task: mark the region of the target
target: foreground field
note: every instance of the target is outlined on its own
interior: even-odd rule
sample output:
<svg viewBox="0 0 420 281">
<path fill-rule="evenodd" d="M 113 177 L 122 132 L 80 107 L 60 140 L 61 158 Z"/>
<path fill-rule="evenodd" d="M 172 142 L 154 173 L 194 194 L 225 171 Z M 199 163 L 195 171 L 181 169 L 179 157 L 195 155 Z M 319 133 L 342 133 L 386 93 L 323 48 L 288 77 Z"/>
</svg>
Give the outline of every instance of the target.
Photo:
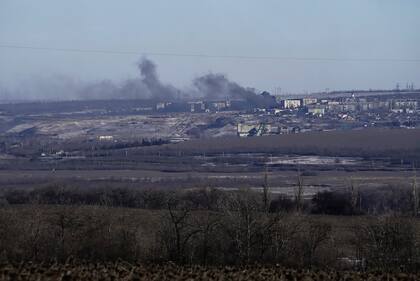
<svg viewBox="0 0 420 281">
<path fill-rule="evenodd" d="M 168 209 L 153 209 L 117 208 L 101 206 L 37 205 L 19 205 L 0 208 L 0 262 L 7 261 L 14 264 L 31 261 L 37 263 L 58 261 L 63 263 L 70 258 L 80 261 L 86 260 L 94 262 L 125 260 L 134 263 L 150 264 L 173 262 L 182 265 L 230 265 L 277 264 L 289 268 L 324 268 L 340 270 L 377 269 L 410 272 L 418 272 L 420 256 L 418 249 L 420 221 L 408 217 L 336 216 L 260 212 L 262 206 L 251 193 L 230 194 L 215 201 L 214 194 L 208 193 L 208 212 L 199 206 L 194 209 L 186 200 L 173 194 L 166 200 L 150 193 L 146 198 L 148 208 L 156 207 L 156 200 L 164 200 Z M 125 194 L 117 193 L 118 200 L 124 200 Z M 102 197 L 103 202 L 111 202 L 111 197 Z"/>
<path fill-rule="evenodd" d="M 46 265 L 29 263 L 21 264 L 5 264 L 0 266 L 0 279 L 3 280 L 309 280 L 419 280 L 420 274 L 410 274 L 398 273 L 392 274 L 380 272 L 365 272 L 306 270 L 292 270 L 274 266 L 270 267 L 258 266 L 236 267 L 203 267 L 197 266 L 191 267 L 177 266 L 172 264 L 160 265 L 136 265 L 121 261 L 113 263 L 89 263 L 75 264 L 71 263 Z"/>
</svg>

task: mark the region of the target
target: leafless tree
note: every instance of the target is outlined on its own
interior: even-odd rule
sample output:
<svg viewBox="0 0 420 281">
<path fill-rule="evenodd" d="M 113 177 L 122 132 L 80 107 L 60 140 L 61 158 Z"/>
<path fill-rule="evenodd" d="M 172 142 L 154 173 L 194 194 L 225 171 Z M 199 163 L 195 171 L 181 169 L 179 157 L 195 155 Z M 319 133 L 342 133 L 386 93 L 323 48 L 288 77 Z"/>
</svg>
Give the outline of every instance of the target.
<svg viewBox="0 0 420 281">
<path fill-rule="evenodd" d="M 323 222 L 311 220 L 306 222 L 304 228 L 301 233 L 301 241 L 303 258 L 303 262 L 305 266 L 311 267 L 314 263 L 316 253 L 319 247 L 324 243 L 330 239 L 332 228 L 330 224 Z"/>
<path fill-rule="evenodd" d="M 73 206 L 57 206 L 52 213 L 51 217 L 49 218 L 49 222 L 52 226 L 53 234 L 54 239 L 56 239 L 57 255 L 61 260 L 65 260 L 68 256 L 72 254 L 73 249 L 73 242 L 78 240 L 78 236 L 77 232 L 81 229 L 83 221 L 83 216 L 77 213 L 77 208 Z"/>
<path fill-rule="evenodd" d="M 359 204 L 359 208 L 358 212 L 360 213 L 361 212 L 360 207 L 361 209 L 360 200 L 360 195 L 359 188 L 357 187 L 353 178 L 351 178 L 350 181 L 350 202 L 351 210 L 352 214 L 355 214 L 357 211 L 357 207 Z"/>
<path fill-rule="evenodd" d="M 264 174 L 263 191 L 263 207 L 265 212 L 268 212 L 270 205 L 270 191 L 268 179 L 268 167 L 267 164 L 265 170 Z"/>
<path fill-rule="evenodd" d="M 162 217 L 162 227 L 160 231 L 160 235 L 165 246 L 170 259 L 180 262 L 185 262 L 186 256 L 186 249 L 191 238 L 199 232 L 198 230 L 193 228 L 191 224 L 191 208 L 179 200 L 174 193 L 168 197 L 166 204 L 167 208 L 166 215 Z"/>
<path fill-rule="evenodd" d="M 303 179 L 299 170 L 297 178 L 297 185 L 295 189 L 295 196 L 296 212 L 300 213 L 302 211 L 303 205 L 303 198 L 304 192 Z"/>
<path fill-rule="evenodd" d="M 272 260 L 278 263 L 282 263 L 286 261 L 292 254 L 295 249 L 295 245 L 294 241 L 297 235 L 300 231 L 302 225 L 300 216 L 289 215 L 278 213 L 280 214 L 276 214 L 276 219 L 275 223 L 270 231 L 271 238 L 270 245 L 271 250 Z"/>
<path fill-rule="evenodd" d="M 223 227 L 230 240 L 233 244 L 233 247 L 240 261 L 244 263 L 249 263 L 251 259 L 252 249 L 256 242 L 257 236 L 261 221 L 261 205 L 257 195 L 248 189 L 244 189 L 239 192 L 228 194 L 225 198 L 223 213 L 224 218 L 223 223 Z"/>
<path fill-rule="evenodd" d="M 412 196 L 413 212 L 413 216 L 416 217 L 418 216 L 418 210 L 419 200 L 418 195 L 417 180 L 415 167 L 413 165 L 413 172 L 412 189 Z"/>
<path fill-rule="evenodd" d="M 416 241 L 415 228 L 411 219 L 398 217 L 384 217 L 374 219 L 354 228 L 355 246 L 358 253 L 367 260 L 367 264 L 373 267 L 388 270 L 402 266 L 409 266 L 415 264 L 416 251 Z"/>
<path fill-rule="evenodd" d="M 45 220 L 44 213 L 38 206 L 33 206 L 30 211 L 31 211 L 31 220 L 25 219 L 21 226 L 20 230 L 22 235 L 20 239 L 21 239 L 21 245 L 24 249 L 25 256 L 26 259 L 39 260 L 45 258 L 41 252 L 48 250 L 46 246 L 52 246 L 50 245 L 45 245 L 45 241 L 49 238 L 48 232 L 48 228 Z"/>
<path fill-rule="evenodd" d="M 195 247 L 195 251 L 191 252 L 190 261 L 192 264 L 195 254 L 197 259 L 203 265 L 207 265 L 212 254 L 218 255 L 219 248 L 218 247 L 218 243 L 221 238 L 217 230 L 220 225 L 220 214 L 208 211 L 198 214 L 193 217 L 192 228 L 194 234 Z"/>
</svg>

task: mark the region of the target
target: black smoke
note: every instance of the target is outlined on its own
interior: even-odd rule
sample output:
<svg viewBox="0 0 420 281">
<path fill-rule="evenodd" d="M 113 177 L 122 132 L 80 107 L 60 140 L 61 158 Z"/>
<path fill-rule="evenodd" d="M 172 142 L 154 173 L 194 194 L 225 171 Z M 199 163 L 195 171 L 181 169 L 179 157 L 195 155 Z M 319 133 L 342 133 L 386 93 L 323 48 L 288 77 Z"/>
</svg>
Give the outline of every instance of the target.
<svg viewBox="0 0 420 281">
<path fill-rule="evenodd" d="M 170 85 L 165 85 L 161 83 L 157 74 L 156 70 L 156 66 L 150 59 L 144 58 L 139 62 L 138 66 L 141 76 L 141 80 L 142 82 L 149 92 L 150 97 L 157 100 L 173 100 L 176 96 L 179 91 L 174 87 Z"/>
<path fill-rule="evenodd" d="M 146 58 L 142 58 L 137 65 L 140 76 L 136 78 L 128 79 L 120 83 L 120 85 L 116 85 L 112 82 L 108 80 L 95 83 L 84 86 L 82 92 L 80 93 L 80 97 L 86 99 L 107 99 L 111 98 L 124 99 L 152 99 L 158 101 L 169 101 L 174 100 L 179 90 L 170 85 L 164 84 L 159 79 L 154 62 Z"/>
<path fill-rule="evenodd" d="M 21 87 L 15 90 L 13 96 L 21 99 L 42 100 L 94 100 L 117 99 L 151 99 L 157 101 L 172 101 L 182 96 L 188 96 L 194 98 L 202 98 L 205 100 L 223 100 L 227 99 L 236 100 L 243 100 L 254 106 L 269 107 L 274 104 L 272 97 L 268 95 L 260 95 L 256 93 L 255 89 L 242 87 L 237 83 L 229 80 L 225 75 L 212 73 L 204 75 L 193 80 L 191 89 L 187 91 L 182 91 L 169 84 L 162 83 L 159 78 L 156 66 L 154 62 L 146 58 L 142 58 L 137 64 L 139 74 L 136 78 L 127 79 L 118 83 L 108 80 L 98 81 L 89 83 L 63 76 L 56 75 L 52 77 L 35 79 L 24 83 L 20 83 Z M 10 92 L 2 88 L 0 99 L 11 96 Z"/>
<path fill-rule="evenodd" d="M 271 96 L 267 95 L 258 95 L 254 88 L 246 88 L 241 86 L 235 82 L 230 81 L 225 75 L 221 74 L 215 74 L 211 73 L 197 78 L 193 81 L 193 84 L 204 97 L 204 98 L 208 100 L 229 99 L 236 99 L 243 100 L 247 101 L 250 105 L 262 107 L 270 107 L 275 105 L 275 100 Z"/>
</svg>

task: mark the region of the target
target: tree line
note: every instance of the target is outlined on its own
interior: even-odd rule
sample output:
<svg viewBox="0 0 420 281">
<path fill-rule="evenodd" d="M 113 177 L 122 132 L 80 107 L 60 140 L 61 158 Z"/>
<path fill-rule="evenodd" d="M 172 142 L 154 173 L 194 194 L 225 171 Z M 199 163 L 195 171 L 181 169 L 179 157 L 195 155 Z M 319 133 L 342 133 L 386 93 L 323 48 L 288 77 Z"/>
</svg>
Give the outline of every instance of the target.
<svg viewBox="0 0 420 281">
<path fill-rule="evenodd" d="M 157 188 L 114 187 L 110 186 L 96 187 L 87 187 L 52 184 L 53 185 L 35 187 L 31 189 L 27 188 L 6 188 L 0 189 L 0 205 L 42 204 L 47 205 L 87 205 L 149 209 L 165 209 L 172 192 L 169 190 L 175 191 L 179 200 L 187 202 L 193 210 L 203 210 L 221 211 L 218 202 L 235 191 L 228 191 L 215 188 L 190 188 L 186 189 L 168 188 Z M 291 195 L 271 193 L 267 182 L 263 183 L 262 193 L 252 192 L 257 197 L 262 196 L 264 208 L 271 213 L 291 213 L 297 211 L 307 214 L 349 216 L 356 215 L 384 215 L 388 214 L 405 215 L 417 215 L 419 201 L 417 188 L 414 184 L 411 188 L 395 186 L 387 186 L 361 190 L 352 183 L 348 189 L 335 191 L 319 191 L 309 199 L 302 196 L 305 188 L 300 176 L 295 187 L 295 194 Z"/>
<path fill-rule="evenodd" d="M 274 208 L 272 204 L 286 205 L 275 200 L 269 192 L 255 192 L 248 189 L 226 192 L 215 189 L 204 189 L 193 191 L 144 190 L 135 195 L 123 190 L 111 190 L 109 195 L 98 192 L 99 202 L 85 195 L 84 201 L 77 200 L 63 190 L 56 194 L 49 190 L 37 197 L 33 192 L 27 202 L 17 202 L 13 205 L 4 202 L 0 210 L 0 259 L 11 261 L 27 260 L 36 261 L 64 261 L 70 257 L 94 261 L 111 261 L 121 259 L 132 261 L 161 263 L 170 261 L 181 264 L 249 264 L 256 263 L 277 264 L 294 267 L 347 267 L 363 269 L 372 268 L 391 270 L 417 270 L 420 255 L 418 244 L 420 240 L 417 234 L 419 225 L 416 219 L 411 216 L 392 215 L 380 216 L 349 216 L 345 224 L 335 217 L 310 214 L 297 186 L 295 197 L 286 202 L 290 209 Z M 354 211 L 358 208 L 357 197 L 354 193 L 349 208 Z"/>
</svg>

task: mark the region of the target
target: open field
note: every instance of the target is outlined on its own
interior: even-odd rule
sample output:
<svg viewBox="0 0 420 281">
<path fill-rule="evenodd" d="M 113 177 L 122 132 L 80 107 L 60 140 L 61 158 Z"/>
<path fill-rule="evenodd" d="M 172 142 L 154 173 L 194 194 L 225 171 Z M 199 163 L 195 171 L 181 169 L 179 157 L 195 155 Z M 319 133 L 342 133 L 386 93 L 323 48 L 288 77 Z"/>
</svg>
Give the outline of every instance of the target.
<svg viewBox="0 0 420 281">
<path fill-rule="evenodd" d="M 142 143 L 103 143 L 83 141 L 76 142 L 51 142 L 44 140 L 28 141 L 6 150 L 0 157 L 0 169 L 7 170 L 16 169 L 29 170 L 138 170 L 184 172 L 229 172 L 233 173 L 263 171 L 267 164 L 272 171 L 298 170 L 340 170 L 351 171 L 382 170 L 411 170 L 420 158 L 420 129 L 366 129 L 363 130 L 319 132 L 246 138 L 226 137 L 192 140 L 174 144 L 142 145 Z"/>
<path fill-rule="evenodd" d="M 0 189 L 20 188 L 35 189 L 39 187 L 54 186 L 81 187 L 85 188 L 96 187 L 112 188 L 119 187 L 129 187 L 137 189 L 153 188 L 176 189 L 191 189 L 211 187 L 227 190 L 233 190 L 246 187 L 257 190 L 261 190 L 264 180 L 264 172 L 235 173 L 209 172 L 182 172 L 178 173 L 143 170 L 58 170 L 54 171 L 48 170 L 0 170 Z M 391 187 L 390 186 L 408 189 L 412 183 L 413 173 L 409 171 L 356 171 L 350 172 L 334 170 L 330 171 L 316 171 L 303 176 L 304 193 L 309 196 L 319 191 L 332 190 L 347 190 L 352 182 L 362 190 Z M 271 191 L 276 194 L 283 194 L 292 195 L 297 184 L 298 176 L 298 171 L 269 171 L 267 175 Z"/>
<path fill-rule="evenodd" d="M 0 190 L 20 188 L 29 190 L 53 186 L 79 189 L 100 188 L 110 189 L 117 188 L 128 188 L 141 190 L 153 188 L 166 189 L 187 189 L 214 188 L 222 190 L 237 190 L 243 188 L 262 191 L 265 174 L 271 192 L 276 195 L 283 194 L 293 198 L 300 174 L 303 186 L 303 195 L 308 199 L 318 192 L 327 191 L 347 191 L 352 183 L 362 191 L 396 189 L 408 191 L 414 179 L 413 164 L 418 167 L 420 148 L 420 130 L 386 129 L 368 129 L 356 131 L 343 131 L 308 133 L 250 138 L 219 138 L 192 140 L 176 144 L 122 148 L 116 147 L 82 148 L 72 149 L 71 145 L 63 147 L 63 153 L 52 153 L 42 156 L 41 149 L 25 154 L 3 154 L 0 158 Z M 23 148 L 30 150 L 35 147 L 29 145 Z"/>
<path fill-rule="evenodd" d="M 169 150 L 183 151 L 193 153 L 259 153 L 269 153 L 310 154 L 336 156 L 380 156 L 395 157 L 399 154 L 402 159 L 405 156 L 418 156 L 420 152 L 420 129 L 407 130 L 401 129 L 364 129 L 366 130 L 314 132 L 253 138 L 220 138 L 201 140 L 194 140 L 166 147 Z"/>
<path fill-rule="evenodd" d="M 120 141 L 127 140 L 135 140 L 141 138 L 175 138 L 180 137 L 189 138 L 189 131 L 200 125 L 204 126 L 208 124 L 212 124 L 218 118 L 222 118 L 228 114 L 199 114 L 195 115 L 178 113 L 178 114 L 111 116 L 102 116 L 99 114 L 91 116 L 50 116 L 15 118 L 18 120 L 6 120 L 3 125 L 4 129 L 0 130 L 0 134 L 12 135 L 30 133 L 34 136 L 43 136 L 61 140 L 96 139 L 102 135 L 111 136 L 115 139 Z M 231 124 L 213 132 L 209 131 L 207 135 L 230 135 L 235 136 L 236 132 L 236 127 Z"/>
</svg>

